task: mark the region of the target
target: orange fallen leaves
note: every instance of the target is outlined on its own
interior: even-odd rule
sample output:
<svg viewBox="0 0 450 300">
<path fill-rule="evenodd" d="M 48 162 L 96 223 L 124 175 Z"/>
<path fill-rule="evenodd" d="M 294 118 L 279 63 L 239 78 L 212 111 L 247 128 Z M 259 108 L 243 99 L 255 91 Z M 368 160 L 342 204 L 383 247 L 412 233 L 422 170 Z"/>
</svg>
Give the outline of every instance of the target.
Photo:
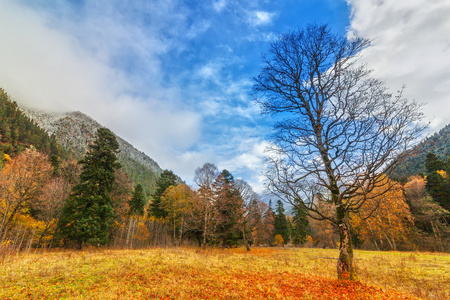
<svg viewBox="0 0 450 300">
<path fill-rule="evenodd" d="M 284 260 L 288 255 L 295 255 L 294 251 L 283 251 L 273 248 L 261 248 L 248 252 L 244 249 L 210 249 L 203 251 L 195 249 L 163 249 L 72 252 L 49 253 L 41 255 L 31 255 L 13 260 L 7 265 L 0 266 L 0 299 L 225 299 L 417 299 L 401 293 L 387 290 L 359 282 L 341 281 L 328 277 L 302 273 L 303 267 L 296 265 L 289 267 Z"/>
<path fill-rule="evenodd" d="M 323 277 L 283 272 L 233 272 L 189 271 L 182 268 L 172 270 L 159 275 L 134 274 L 119 272 L 113 275 L 118 280 L 127 280 L 130 286 L 140 286 L 143 298 L 162 299 L 416 299 L 395 291 L 384 291 L 380 288 L 367 285 L 359 282 L 347 281 L 340 281 Z"/>
</svg>

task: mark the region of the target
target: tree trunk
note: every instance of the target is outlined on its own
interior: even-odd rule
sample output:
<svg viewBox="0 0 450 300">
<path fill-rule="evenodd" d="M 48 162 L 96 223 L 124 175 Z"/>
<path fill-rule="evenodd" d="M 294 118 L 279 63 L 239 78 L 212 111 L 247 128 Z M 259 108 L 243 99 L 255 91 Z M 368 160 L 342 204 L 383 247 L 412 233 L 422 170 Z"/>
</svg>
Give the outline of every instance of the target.
<svg viewBox="0 0 450 300">
<path fill-rule="evenodd" d="M 203 235 L 203 239 L 202 246 L 204 250 L 206 247 L 207 228 L 208 216 L 208 214 L 206 210 L 205 212 L 204 225 Z"/>
<path fill-rule="evenodd" d="M 58 222 L 55 230 L 52 236 L 52 238 L 48 246 L 48 250 L 51 250 L 52 247 L 55 239 L 58 233 L 59 229 L 59 225 L 60 223 Z"/>
<path fill-rule="evenodd" d="M 182 244 L 183 233 L 184 225 L 184 215 L 181 220 L 180 232 L 179 245 L 180 247 Z"/>
<path fill-rule="evenodd" d="M 37 244 L 36 248 L 39 248 L 42 242 L 43 238 L 47 232 L 50 227 L 50 223 L 46 224 L 46 226 L 44 230 L 40 236 L 40 237 Z"/>
<path fill-rule="evenodd" d="M 339 251 L 340 249 L 339 257 L 337 265 L 337 270 L 339 280 L 345 279 L 350 280 L 356 280 L 356 275 L 355 271 L 353 267 L 353 251 L 352 247 L 347 213 L 341 211 L 338 206 L 337 213 L 337 218 L 339 230 L 340 240 Z"/>
<path fill-rule="evenodd" d="M 371 225 L 369 221 L 370 220 L 366 220 L 366 224 L 368 224 L 368 227 L 370 232 L 373 239 L 373 241 L 377 250 L 380 250 L 380 246 L 379 248 L 376 238 L 376 234 L 373 231 L 371 227 Z"/>
<path fill-rule="evenodd" d="M 177 246 L 176 237 L 176 221 L 174 216 L 173 225 L 173 243 L 175 247 Z"/>
<path fill-rule="evenodd" d="M 388 213 L 388 217 L 390 233 L 392 238 L 392 241 L 394 249 L 392 250 L 397 250 L 397 248 L 395 240 L 395 236 L 392 229 L 393 228 L 390 216 L 389 210 L 386 212 Z"/>
<path fill-rule="evenodd" d="M 83 249 L 82 248 L 83 242 L 81 238 L 78 238 L 76 245 L 76 249 L 79 250 Z"/>
<path fill-rule="evenodd" d="M 247 236 L 246 231 L 245 226 L 246 228 L 245 223 L 242 229 L 243 233 L 244 246 L 245 245 L 247 251 L 251 251 L 247 238 Z"/>
</svg>

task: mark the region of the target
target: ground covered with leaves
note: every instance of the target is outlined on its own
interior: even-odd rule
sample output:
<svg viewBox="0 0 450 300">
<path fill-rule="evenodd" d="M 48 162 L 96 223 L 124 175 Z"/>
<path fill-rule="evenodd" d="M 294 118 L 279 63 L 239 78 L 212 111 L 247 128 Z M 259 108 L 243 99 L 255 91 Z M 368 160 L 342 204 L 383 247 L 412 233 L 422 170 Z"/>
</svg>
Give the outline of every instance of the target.
<svg viewBox="0 0 450 300">
<path fill-rule="evenodd" d="M 220 250 L 216 249 L 174 248 L 167 249 L 63 251 L 48 253 L 22 255 L 4 259 L 0 266 L 0 299 L 412 299 L 418 298 L 448 299 L 450 295 L 450 255 L 418 253 L 356 251 L 355 261 L 359 274 L 359 281 L 355 282 L 335 280 L 335 275 L 337 251 L 317 249 L 280 249 L 272 248 L 254 249 L 248 252 L 243 249 Z"/>
</svg>

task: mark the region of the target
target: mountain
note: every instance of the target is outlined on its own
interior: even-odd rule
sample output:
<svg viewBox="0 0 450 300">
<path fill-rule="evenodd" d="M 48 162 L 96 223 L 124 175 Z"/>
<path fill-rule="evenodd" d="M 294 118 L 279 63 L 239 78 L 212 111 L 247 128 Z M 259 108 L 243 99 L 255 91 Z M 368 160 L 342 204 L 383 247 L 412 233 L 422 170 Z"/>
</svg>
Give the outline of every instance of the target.
<svg viewBox="0 0 450 300">
<path fill-rule="evenodd" d="M 55 155 L 58 156 L 64 156 L 65 154 L 63 150 L 57 147 L 57 143 L 55 139 L 50 137 L 44 130 L 40 128 L 31 120 L 23 114 L 16 102 L 12 101 L 4 90 L 0 87 L 0 166 L 3 164 L 4 154 L 13 156 L 32 145 L 38 150 L 45 153 L 49 156 Z"/>
<path fill-rule="evenodd" d="M 31 119 L 41 128 L 47 132 L 50 136 L 54 137 L 59 144 L 69 151 L 75 152 L 80 159 L 87 150 L 87 145 L 95 139 L 96 131 L 103 126 L 93 119 L 86 115 L 80 112 L 75 112 L 57 113 L 22 107 L 21 108 L 24 114 Z M 122 167 L 134 184 L 141 184 L 147 194 L 152 193 L 157 179 L 163 171 L 158 164 L 144 153 L 138 150 L 125 140 L 116 135 L 120 150 L 118 157 Z"/>
<path fill-rule="evenodd" d="M 448 124 L 438 132 L 423 140 L 416 148 L 412 150 L 408 158 L 391 174 L 391 177 L 404 182 L 409 176 L 420 174 L 424 174 L 426 172 L 425 163 L 426 155 L 430 152 L 435 154 L 442 160 L 446 161 L 450 155 L 450 124 Z"/>
</svg>

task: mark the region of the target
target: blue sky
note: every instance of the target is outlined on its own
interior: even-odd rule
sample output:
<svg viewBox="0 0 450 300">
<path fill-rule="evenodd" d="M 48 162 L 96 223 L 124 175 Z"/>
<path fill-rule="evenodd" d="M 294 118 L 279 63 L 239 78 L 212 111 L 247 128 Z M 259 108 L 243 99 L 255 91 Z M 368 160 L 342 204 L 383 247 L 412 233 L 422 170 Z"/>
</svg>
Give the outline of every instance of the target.
<svg viewBox="0 0 450 300">
<path fill-rule="evenodd" d="M 432 129 L 438 129 L 448 123 L 448 110 L 450 86 L 450 37 L 450 1 L 402 0 L 347 0 L 250 1 L 224 0 L 213 1 L 145 0 L 123 1 L 118 0 L 54 1 L 0 0 L 0 85 L 18 102 L 28 106 L 49 110 L 82 111 L 109 128 L 154 159 L 164 168 L 171 169 L 190 184 L 196 168 L 207 162 L 215 163 L 220 169 L 226 168 L 236 177 L 246 180 L 258 191 L 263 190 L 264 150 L 270 138 L 272 119 L 261 114 L 251 95 L 252 81 L 261 67 L 261 54 L 267 50 L 270 41 L 283 32 L 303 26 L 310 22 L 327 23 L 338 33 L 345 34 L 352 32 L 372 40 L 372 46 L 363 53 L 363 58 L 377 77 L 383 78 L 394 91 L 406 84 L 408 97 L 426 103 L 425 113 L 432 122 Z"/>
</svg>

